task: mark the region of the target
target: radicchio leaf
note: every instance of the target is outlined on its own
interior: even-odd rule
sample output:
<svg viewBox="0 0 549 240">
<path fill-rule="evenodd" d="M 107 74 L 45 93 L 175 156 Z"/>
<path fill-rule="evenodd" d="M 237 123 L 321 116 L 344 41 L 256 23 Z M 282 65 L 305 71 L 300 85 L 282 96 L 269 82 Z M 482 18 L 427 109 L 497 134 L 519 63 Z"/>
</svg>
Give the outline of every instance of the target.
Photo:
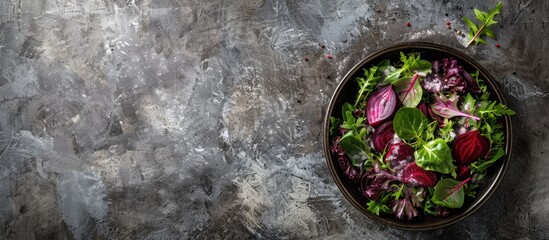
<svg viewBox="0 0 549 240">
<path fill-rule="evenodd" d="M 368 123 L 374 127 L 379 126 L 383 122 L 391 117 L 395 111 L 397 107 L 397 98 L 396 94 L 391 85 L 389 85 L 379 89 L 372 94 L 369 98 L 367 102 L 366 108 L 366 112 Z"/>
<path fill-rule="evenodd" d="M 338 155 L 338 162 L 340 167 L 344 173 L 345 177 L 351 181 L 354 182 L 358 181 L 360 177 L 359 174 L 359 173 L 355 167 L 353 166 L 352 165 L 348 158 L 344 155 L 340 155 L 339 157 Z"/>
<path fill-rule="evenodd" d="M 409 197 L 405 197 L 405 198 L 397 200 L 394 201 L 392 210 L 396 217 L 403 220 L 405 215 L 409 221 L 410 220 L 418 216 L 418 213 L 416 208 L 414 207 L 412 202 Z"/>
<path fill-rule="evenodd" d="M 394 175 L 387 171 L 382 169 L 378 166 L 375 166 L 363 175 L 360 182 L 361 186 L 362 194 L 369 199 L 374 200 L 379 199 L 382 193 L 386 191 L 394 181 L 398 180 Z"/>
<path fill-rule="evenodd" d="M 352 166 L 351 162 L 347 157 L 345 152 L 341 146 L 340 147 L 340 143 L 341 137 L 337 136 L 339 137 L 335 137 L 332 141 L 332 145 L 330 149 L 332 153 L 337 155 L 338 163 L 344 174 L 348 179 L 354 182 L 358 181 L 360 177 L 359 174 L 358 170 L 353 166 Z"/>
<path fill-rule="evenodd" d="M 471 115 L 462 112 L 458 109 L 457 104 L 459 96 L 455 93 L 452 93 L 448 98 L 443 94 L 437 94 L 435 98 L 435 103 L 432 103 L 431 106 L 432 111 L 439 116 L 447 119 L 458 116 L 471 118 L 478 121 L 481 118 Z"/>
<path fill-rule="evenodd" d="M 398 197 L 392 202 L 393 206 L 392 208 L 393 212 L 397 218 L 402 219 L 405 217 L 409 220 L 418 217 L 418 212 L 416 208 L 422 206 L 420 205 L 424 202 L 426 193 L 422 187 L 417 188 L 408 186 L 404 186 L 404 197 L 400 199 Z"/>
<path fill-rule="evenodd" d="M 468 90 L 473 93 L 478 94 L 482 93 L 482 91 L 476 80 L 466 71 L 462 71 L 462 74 L 464 78 L 467 83 Z"/>
<path fill-rule="evenodd" d="M 452 153 L 458 164 L 463 166 L 468 164 L 472 162 L 481 157 L 485 157 L 488 152 L 490 147 L 489 141 L 478 132 L 478 130 L 474 130 L 460 135 L 455 139 L 453 145 L 454 145 Z"/>
<path fill-rule="evenodd" d="M 427 91 L 432 93 L 449 92 L 464 92 L 466 88 L 473 93 L 481 93 L 481 89 L 476 81 L 462 66 L 458 64 L 457 60 L 452 58 L 445 58 L 441 61 L 435 61 L 432 63 L 433 67 L 431 74 L 427 75 L 422 83 L 422 87 Z"/>
</svg>

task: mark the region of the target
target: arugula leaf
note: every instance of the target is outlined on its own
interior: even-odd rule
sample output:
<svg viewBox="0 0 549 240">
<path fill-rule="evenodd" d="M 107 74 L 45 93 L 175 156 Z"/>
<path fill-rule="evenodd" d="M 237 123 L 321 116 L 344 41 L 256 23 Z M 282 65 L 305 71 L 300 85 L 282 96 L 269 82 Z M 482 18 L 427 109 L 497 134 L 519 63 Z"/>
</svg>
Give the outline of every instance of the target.
<svg viewBox="0 0 549 240">
<path fill-rule="evenodd" d="M 339 118 L 331 117 L 330 118 L 330 135 L 333 135 L 336 130 L 338 129 L 340 124 L 341 124 L 341 120 Z"/>
<path fill-rule="evenodd" d="M 471 173 L 482 172 L 486 171 L 489 167 L 502 157 L 505 155 L 505 150 L 504 152 L 503 148 L 498 148 L 497 152 L 488 160 L 485 161 L 481 160 L 474 162 L 471 165 L 471 169 L 472 167 Z"/>
<path fill-rule="evenodd" d="M 392 67 L 394 68 L 388 67 L 383 70 L 386 76 L 382 83 L 383 84 L 393 84 L 400 80 L 406 79 L 410 79 L 416 74 L 422 77 L 424 77 L 431 72 L 432 66 L 430 62 L 426 60 L 422 60 L 419 54 L 411 53 L 407 56 L 402 52 L 400 52 L 400 67 L 398 68 Z"/>
<path fill-rule="evenodd" d="M 451 120 L 445 119 L 445 123 L 444 127 L 440 128 L 438 128 L 438 135 L 447 142 L 451 142 L 455 138 L 454 127 L 455 122 Z"/>
<path fill-rule="evenodd" d="M 343 122 L 341 125 L 342 128 L 354 131 L 354 132 L 359 133 L 359 129 L 363 127 L 362 124 L 366 118 L 362 117 L 354 118 L 353 111 L 355 110 L 354 106 L 348 103 L 344 103 L 342 107 Z"/>
<path fill-rule="evenodd" d="M 427 198 L 429 199 L 426 199 L 423 209 L 424 211 L 424 213 L 429 214 L 434 216 L 438 216 L 440 214 L 436 211 L 435 206 L 431 201 L 431 199 Z"/>
<path fill-rule="evenodd" d="M 366 78 L 361 77 L 355 78 L 359 86 L 359 89 L 354 106 L 356 108 L 362 108 L 365 104 L 368 96 L 375 88 L 378 84 L 382 77 L 382 69 L 389 65 L 389 61 L 382 61 L 377 65 L 372 67 L 368 70 L 364 68 L 364 74 Z"/>
<path fill-rule="evenodd" d="M 510 109 L 505 105 L 496 101 L 488 102 L 489 101 L 484 101 L 480 103 L 480 104 L 478 112 L 483 118 L 493 118 L 506 115 L 514 115 L 515 113 L 514 111 Z"/>
<path fill-rule="evenodd" d="M 456 167 L 453 163 L 452 155 L 451 150 L 447 144 L 443 139 L 438 138 L 427 143 L 423 145 L 417 150 L 414 153 L 414 157 L 417 165 L 426 170 L 439 172 L 445 174 L 451 174 L 455 179 L 456 175 Z"/>
<path fill-rule="evenodd" d="M 367 204 L 368 208 L 367 209 L 371 212 L 379 216 L 380 212 L 389 213 L 391 212 L 391 210 L 387 204 L 391 194 L 385 193 L 380 199 L 376 200 L 370 200 Z"/>
<path fill-rule="evenodd" d="M 395 197 L 393 198 L 397 200 L 403 195 L 404 185 L 405 184 L 402 184 L 399 189 L 399 190 L 395 192 L 392 194 L 391 195 L 391 196 Z"/>
<path fill-rule="evenodd" d="M 454 208 L 461 208 L 464 202 L 464 197 L 465 195 L 463 187 L 470 179 L 470 177 L 461 182 L 450 178 L 446 178 L 439 181 L 435 187 L 435 191 L 433 196 L 430 200 L 435 204 L 443 207 Z"/>
<path fill-rule="evenodd" d="M 481 23 L 481 25 L 477 25 L 468 18 L 463 16 L 463 22 L 470 27 L 469 36 L 470 41 L 467 43 L 467 47 L 474 42 L 476 46 L 479 43 L 486 43 L 486 41 L 481 38 L 483 34 L 491 38 L 495 39 L 495 35 L 488 26 L 498 23 L 492 19 L 496 16 L 495 15 L 499 14 L 503 5 L 500 1 L 496 6 L 496 7 L 488 12 L 481 11 L 475 8 L 474 11 L 476 17 Z"/>
<path fill-rule="evenodd" d="M 464 191 L 465 195 L 469 197 L 473 197 L 473 199 L 476 195 L 476 189 L 480 186 L 477 184 L 465 184 L 464 187 Z"/>
<path fill-rule="evenodd" d="M 430 141 L 436 138 L 434 134 L 436 130 L 438 127 L 438 122 L 436 121 L 434 121 L 430 123 L 429 124 L 426 129 L 426 131 L 424 131 L 422 136 L 424 141 Z"/>
</svg>

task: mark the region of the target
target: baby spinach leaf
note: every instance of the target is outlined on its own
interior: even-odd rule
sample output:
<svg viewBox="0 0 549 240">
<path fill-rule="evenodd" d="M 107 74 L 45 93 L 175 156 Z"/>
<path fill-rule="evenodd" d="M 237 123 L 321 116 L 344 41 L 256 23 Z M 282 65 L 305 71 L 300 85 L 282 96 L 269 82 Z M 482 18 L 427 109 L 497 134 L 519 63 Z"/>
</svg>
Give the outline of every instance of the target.
<svg viewBox="0 0 549 240">
<path fill-rule="evenodd" d="M 455 171 L 456 167 L 453 163 L 452 155 L 451 154 L 451 150 L 445 141 L 445 140 L 438 138 L 427 143 L 423 145 L 417 150 L 414 153 L 416 164 L 426 170 L 439 172 L 445 174 L 450 174 L 455 177 L 457 176 Z"/>
<path fill-rule="evenodd" d="M 415 108 L 408 107 L 404 107 L 399 109 L 395 115 L 393 122 L 393 126 L 396 134 L 401 138 L 406 140 L 419 139 L 429 124 L 428 120 L 419 109 Z"/>
<path fill-rule="evenodd" d="M 436 184 L 434 194 L 431 200 L 433 203 L 439 206 L 451 208 L 461 208 L 464 202 L 465 193 L 463 187 L 471 178 L 468 178 L 462 182 L 449 178 L 445 178 L 447 179 L 442 179 Z"/>
</svg>

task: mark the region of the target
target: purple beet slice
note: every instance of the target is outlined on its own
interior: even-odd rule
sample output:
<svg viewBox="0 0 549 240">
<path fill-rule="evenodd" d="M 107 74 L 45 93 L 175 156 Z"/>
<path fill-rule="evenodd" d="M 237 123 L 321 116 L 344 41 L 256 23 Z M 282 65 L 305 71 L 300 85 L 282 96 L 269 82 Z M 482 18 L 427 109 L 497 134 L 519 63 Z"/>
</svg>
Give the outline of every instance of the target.
<svg viewBox="0 0 549 240">
<path fill-rule="evenodd" d="M 396 110 L 398 102 L 397 94 L 395 92 L 392 87 L 392 85 L 388 85 L 379 89 L 372 94 L 368 99 L 366 107 L 366 113 L 367 119 L 369 124 L 374 127 L 378 126 L 385 121 L 390 119 Z"/>
<path fill-rule="evenodd" d="M 412 163 L 408 164 L 404 170 L 402 180 L 404 183 L 415 186 L 432 187 L 436 185 L 438 180 L 436 173 L 429 171 L 425 170 L 417 165 L 415 162 L 410 162 Z"/>
<path fill-rule="evenodd" d="M 375 129 L 374 133 L 372 135 L 371 140 L 374 146 L 374 149 L 378 152 L 383 152 L 389 143 L 392 142 L 395 136 L 395 130 L 394 132 L 392 121 L 384 123 L 382 125 Z"/>
</svg>

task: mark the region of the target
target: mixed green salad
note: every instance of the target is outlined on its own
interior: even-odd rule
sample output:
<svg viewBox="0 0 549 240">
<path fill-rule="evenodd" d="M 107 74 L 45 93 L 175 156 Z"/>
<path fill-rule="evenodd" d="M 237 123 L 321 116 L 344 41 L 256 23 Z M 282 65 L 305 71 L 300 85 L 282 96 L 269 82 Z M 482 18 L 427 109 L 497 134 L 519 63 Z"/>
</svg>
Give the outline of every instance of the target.
<svg viewBox="0 0 549 240">
<path fill-rule="evenodd" d="M 479 184 L 488 168 L 506 154 L 504 148 L 504 133 L 501 116 L 515 114 L 506 106 L 490 97 L 490 92 L 478 72 L 468 73 L 457 60 L 449 57 L 430 61 L 421 58 L 419 53 L 401 54 L 399 61 L 394 63 L 384 60 L 364 71 L 364 76 L 356 78 L 358 88 L 354 102 L 347 102 L 342 107 L 341 117 L 331 117 L 330 122 L 331 153 L 348 180 L 354 182 L 366 199 L 368 210 L 378 215 L 383 213 L 392 214 L 398 218 L 411 220 L 429 215 L 445 216 L 462 207 L 466 198 L 474 198 Z"/>
</svg>

